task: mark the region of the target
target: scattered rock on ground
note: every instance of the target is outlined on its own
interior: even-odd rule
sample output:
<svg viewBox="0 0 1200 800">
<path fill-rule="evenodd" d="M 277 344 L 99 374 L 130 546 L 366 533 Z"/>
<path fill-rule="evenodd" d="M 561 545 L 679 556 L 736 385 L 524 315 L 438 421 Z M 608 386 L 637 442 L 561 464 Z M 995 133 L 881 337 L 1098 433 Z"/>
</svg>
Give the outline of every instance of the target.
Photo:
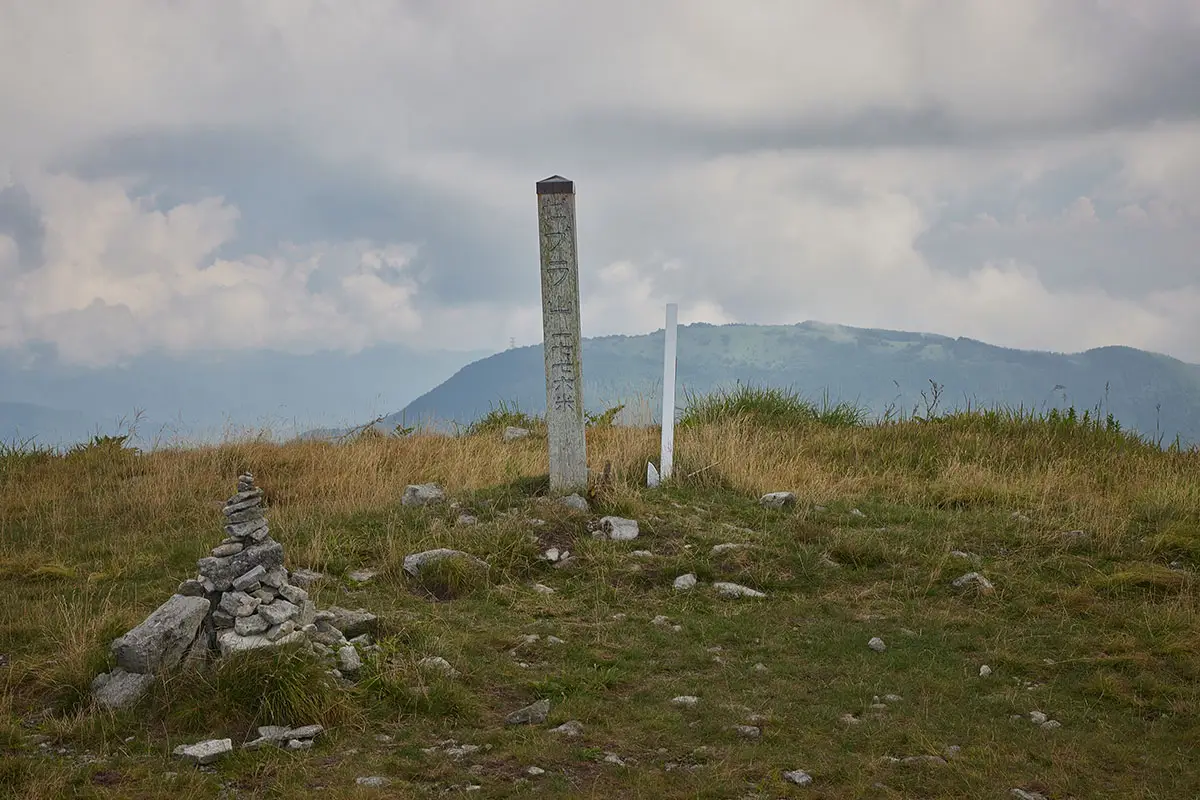
<svg viewBox="0 0 1200 800">
<path fill-rule="evenodd" d="M 587 502 L 584 498 L 577 494 L 572 494 L 565 497 L 561 498 L 560 502 L 569 508 L 579 511 L 587 511 L 589 507 Z"/>
<path fill-rule="evenodd" d="M 544 723 L 549 713 L 551 706 L 549 699 L 543 699 L 516 711 L 508 715 L 505 720 L 507 725 L 529 724 L 536 725 Z"/>
<path fill-rule="evenodd" d="M 583 727 L 581 723 L 576 720 L 570 720 L 550 730 L 549 732 L 570 738 L 578 737 L 583 734 Z"/>
<path fill-rule="evenodd" d="M 472 515 L 466 514 L 460 514 L 457 519 L 457 524 L 461 526 L 470 526 L 478 523 L 478 518 Z"/>
<path fill-rule="evenodd" d="M 533 587 L 536 592 L 543 594 L 553 594 L 557 591 L 553 588 L 545 585 L 541 583 L 535 583 Z"/>
<path fill-rule="evenodd" d="M 347 576 L 350 581 L 357 583 L 365 583 L 370 581 L 378 574 L 377 570 L 366 568 L 350 571 Z"/>
<path fill-rule="evenodd" d="M 513 426 L 509 426 L 505 428 L 502 436 L 504 441 L 509 442 L 525 438 L 531 434 L 531 431 L 527 429 Z"/>
<path fill-rule="evenodd" d="M 761 730 L 759 727 L 751 725 L 735 725 L 731 728 L 740 736 L 747 738 L 756 738 L 761 736 Z"/>
<path fill-rule="evenodd" d="M 332 616 L 328 621 L 348 638 L 352 638 L 375 631 L 378 620 L 377 616 L 362 608 L 351 610 L 336 606 L 332 606 L 327 610 Z"/>
<path fill-rule="evenodd" d="M 852 508 L 849 513 L 852 516 L 861 518 L 866 516 L 864 512 L 857 508 Z"/>
<path fill-rule="evenodd" d="M 975 587 L 981 594 L 991 594 L 994 590 L 994 584 L 978 572 L 968 572 L 952 581 L 952 586 L 959 589 L 971 587 Z"/>
<path fill-rule="evenodd" d="M 674 589 L 678 591 L 686 591 L 695 587 L 697 583 L 697 577 L 691 573 L 676 577 L 673 583 Z"/>
<path fill-rule="evenodd" d="M 794 505 L 796 500 L 794 493 L 790 492 L 782 491 L 769 493 L 762 496 L 759 502 L 761 506 L 771 508 L 782 508 L 786 506 Z"/>
<path fill-rule="evenodd" d="M 729 598 L 765 598 L 767 594 L 735 583 L 725 582 L 714 582 L 713 587 L 721 596 Z"/>
<path fill-rule="evenodd" d="M 813 781 L 812 777 L 806 772 L 802 770 L 795 770 L 782 773 L 784 780 L 799 786 L 805 786 L 810 785 Z"/>
<path fill-rule="evenodd" d="M 989 665 L 984 664 L 980 667 L 979 672 L 979 677 L 984 678 L 989 677 L 993 672 Z"/>
<path fill-rule="evenodd" d="M 597 535 L 600 538 L 607 538 L 614 541 L 628 541 L 638 538 L 639 530 L 637 521 L 614 516 L 607 516 L 600 519 Z"/>
<path fill-rule="evenodd" d="M 431 671 L 437 671 L 449 676 L 456 676 L 460 673 L 444 658 L 439 656 L 429 656 L 421 659 L 418 663 L 418 667 Z"/>
<path fill-rule="evenodd" d="M 153 684 L 155 679 L 153 675 L 128 672 L 119 666 L 108 673 L 102 673 L 92 681 L 91 690 L 93 696 L 99 705 L 114 710 L 127 708 L 137 703 Z"/>
<path fill-rule="evenodd" d="M 409 506 L 424 506 L 443 502 L 446 498 L 444 490 L 438 484 L 407 485 L 401 498 L 402 505 Z"/>
<path fill-rule="evenodd" d="M 699 703 L 699 698 L 695 696 L 686 695 L 674 697 L 671 701 L 673 705 L 681 707 L 694 707 Z"/>
<path fill-rule="evenodd" d="M 214 762 L 223 755 L 232 752 L 233 748 L 231 738 L 202 741 L 191 745 L 179 745 L 172 751 L 175 756 L 189 763 L 200 765 L 206 765 Z"/>
<path fill-rule="evenodd" d="M 882 639 L 878 637 L 872 637 L 869 641 L 867 646 L 871 649 L 877 652 L 882 652 L 886 649 L 886 645 Z"/>
<path fill-rule="evenodd" d="M 714 546 L 711 548 L 710 555 L 717 556 L 727 552 L 742 549 L 752 548 L 753 545 L 745 543 L 723 543 Z"/>
<path fill-rule="evenodd" d="M 403 563 L 403 571 L 414 577 L 418 577 L 421 571 L 426 565 L 450 558 L 463 558 L 480 567 L 487 568 L 489 564 L 481 559 L 461 551 L 447 548 L 438 548 L 405 556 Z"/>
<path fill-rule="evenodd" d="M 355 781 L 358 786 L 373 788 L 379 788 L 384 787 L 390 784 L 390 779 L 382 776 L 358 776 Z"/>
<path fill-rule="evenodd" d="M 1014 788 L 1010 790 L 1010 795 L 1018 800 L 1048 800 L 1043 794 L 1037 792 L 1025 790 L 1018 788 Z"/>
</svg>

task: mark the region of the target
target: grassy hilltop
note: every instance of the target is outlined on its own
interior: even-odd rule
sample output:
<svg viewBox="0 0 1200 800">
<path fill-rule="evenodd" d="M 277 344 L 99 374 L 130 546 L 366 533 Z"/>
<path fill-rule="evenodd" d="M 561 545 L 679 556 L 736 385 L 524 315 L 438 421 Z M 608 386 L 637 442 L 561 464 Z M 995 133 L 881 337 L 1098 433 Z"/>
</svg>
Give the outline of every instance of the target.
<svg viewBox="0 0 1200 800">
<path fill-rule="evenodd" d="M 504 443 L 499 413 L 464 435 L 363 436 L 345 443 L 236 441 L 215 447 L 134 452 L 112 439 L 64 453 L 10 449 L 0 456 L 0 794 L 24 798 L 400 797 L 474 796 L 613 797 L 1010 798 L 1186 797 L 1200 797 L 1195 725 L 1200 713 L 1200 452 L 1160 449 L 1088 417 L 974 413 L 862 426 L 853 408 L 811 409 L 778 392 L 694 402 L 678 432 L 675 482 L 662 490 L 643 489 L 646 461 L 657 460 L 658 430 L 598 424 L 588 430 L 591 510 L 576 512 L 545 496 L 545 434 Z M 222 537 L 220 506 L 244 468 L 265 488 L 272 533 L 285 546 L 287 566 L 325 572 L 312 591 L 320 606 L 366 607 L 380 616 L 382 652 L 347 689 L 298 654 L 246 654 L 209 673 L 164 675 L 140 708 L 112 715 L 91 707 L 88 683 L 109 664 L 108 643 L 162 603 Z M 326 725 L 314 749 L 238 751 L 204 771 L 170 758 L 175 745 L 227 736 L 244 743 L 259 724 Z M 417 583 L 400 570 L 405 554 L 440 546 L 458 548 L 489 561 L 487 575 L 447 569 Z M 588 527 L 606 513 L 639 520 L 641 535 L 628 543 L 594 539 Z M 399 505 L 406 484 L 441 482 L 454 504 L 419 509 Z M 544 697 L 552 706 L 544 725 L 505 726 L 505 715 Z M 719 579 L 761 590 L 766 598 L 722 599 L 711 587 Z M 553 545 L 577 556 L 571 567 L 559 570 L 538 556 Z M 793 491 L 795 506 L 767 510 L 757 498 L 771 491 Z M 459 674 L 431 674 L 416 665 L 424 656 L 443 656 Z M 973 570 L 995 586 L 955 588 L 953 580 Z M 573 719 L 583 734 L 566 739 L 550 730 Z M 379 573 L 357 585 L 345 573 L 365 566 Z M 355 785 L 360 776 L 386 776 L 382 789 Z M 689 592 L 671 585 L 686 572 L 700 580 Z M 808 787 L 784 780 L 793 769 L 812 775 Z M 1061 727 L 1035 725 L 1035 711 Z"/>
</svg>

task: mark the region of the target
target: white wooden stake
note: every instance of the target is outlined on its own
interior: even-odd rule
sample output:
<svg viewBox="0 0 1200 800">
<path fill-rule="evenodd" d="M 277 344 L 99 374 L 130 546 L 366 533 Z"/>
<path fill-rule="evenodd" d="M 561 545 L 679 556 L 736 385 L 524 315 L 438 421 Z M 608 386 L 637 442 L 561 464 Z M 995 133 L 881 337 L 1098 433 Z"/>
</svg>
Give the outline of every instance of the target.
<svg viewBox="0 0 1200 800">
<path fill-rule="evenodd" d="M 660 477 L 663 482 L 669 480 L 672 473 L 674 447 L 675 395 L 677 336 L 677 304 L 666 305 L 666 318 L 664 348 L 664 371 L 662 397 L 662 423 L 661 434 Z"/>
</svg>

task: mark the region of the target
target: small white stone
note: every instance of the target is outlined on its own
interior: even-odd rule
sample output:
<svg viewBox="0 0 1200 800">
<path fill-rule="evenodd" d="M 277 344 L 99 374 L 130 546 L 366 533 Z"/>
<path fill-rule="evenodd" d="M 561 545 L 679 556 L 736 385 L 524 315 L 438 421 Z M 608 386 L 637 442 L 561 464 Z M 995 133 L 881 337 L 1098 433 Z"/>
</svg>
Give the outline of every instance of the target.
<svg viewBox="0 0 1200 800">
<path fill-rule="evenodd" d="M 556 547 L 551 547 L 544 552 L 542 558 L 547 561 L 554 562 L 558 561 L 560 558 L 560 550 Z"/>
<path fill-rule="evenodd" d="M 791 492 L 782 491 L 780 492 L 773 492 L 766 494 L 761 497 L 759 502 L 761 506 L 769 508 L 781 508 L 795 504 L 795 495 Z"/>
<path fill-rule="evenodd" d="M 799 786 L 805 786 L 810 785 L 813 781 L 812 777 L 806 772 L 802 770 L 783 772 L 783 778 L 789 782 Z"/>
<path fill-rule="evenodd" d="M 526 774 L 532 777 L 537 777 L 545 774 L 545 770 L 536 766 L 530 766 L 525 770 Z"/>
<path fill-rule="evenodd" d="M 629 519 L 613 516 L 607 516 L 600 519 L 599 534 L 613 541 L 629 541 L 637 538 L 639 534 L 639 527 L 636 520 Z"/>
<path fill-rule="evenodd" d="M 570 720 L 550 730 L 549 732 L 571 738 L 577 737 L 583 735 L 583 727 L 581 723 L 575 720 Z"/>
<path fill-rule="evenodd" d="M 878 637 L 872 637 L 866 645 L 875 652 L 882 652 L 886 649 L 886 645 L 882 639 Z"/>
<path fill-rule="evenodd" d="M 734 583 L 726 582 L 714 582 L 713 587 L 721 596 L 729 598 L 764 598 L 768 595 L 760 591 Z"/>
<path fill-rule="evenodd" d="M 753 671 L 760 673 L 765 673 L 769 671 L 769 668 L 765 664 L 761 663 L 756 663 L 753 667 Z"/>
<path fill-rule="evenodd" d="M 691 573 L 676 577 L 673 583 L 674 589 L 678 591 L 688 591 L 695 587 L 697 583 L 697 577 Z"/>
<path fill-rule="evenodd" d="M 982 594 L 991 594 L 994 590 L 994 585 L 986 578 L 981 574 L 977 572 L 969 572 L 953 580 L 951 585 L 955 588 L 964 588 L 970 586 L 975 586 Z"/>
<path fill-rule="evenodd" d="M 565 644 L 564 640 L 556 636 L 550 635 L 552 636 L 547 636 L 545 640 L 547 644 L 554 646 L 555 645 L 560 645 Z"/>
<path fill-rule="evenodd" d="M 382 776 L 361 776 L 356 778 L 356 785 L 366 787 L 377 788 L 386 786 L 390 784 L 390 779 Z"/>
<path fill-rule="evenodd" d="M 992 674 L 992 670 L 990 666 L 985 664 L 980 667 L 979 672 L 979 677 L 984 678 L 988 677 Z"/>
<path fill-rule="evenodd" d="M 671 703 L 676 706 L 689 708 L 694 707 L 698 704 L 699 698 L 695 696 L 686 695 L 684 696 L 678 696 L 672 699 Z"/>
<path fill-rule="evenodd" d="M 1045 713 L 1038 711 L 1030 711 L 1029 716 L 1030 719 L 1034 724 L 1041 725 L 1049 719 Z"/>
<path fill-rule="evenodd" d="M 1061 723 L 1056 720 L 1050 719 L 1040 725 L 1041 728 L 1045 730 L 1052 730 L 1057 729 L 1062 727 Z"/>
<path fill-rule="evenodd" d="M 553 594 L 557 591 L 551 587 L 545 585 L 540 583 L 536 583 L 533 588 L 536 592 L 543 594 Z"/>
<path fill-rule="evenodd" d="M 757 738 L 761 736 L 761 730 L 759 727 L 751 725 L 735 725 L 731 728 L 740 736 L 747 738 Z"/>
<path fill-rule="evenodd" d="M 174 755 L 190 763 L 201 765 L 206 765 L 214 762 L 221 756 L 232 752 L 233 748 L 231 738 L 202 741 L 191 745 L 179 745 L 173 751 Z"/>
<path fill-rule="evenodd" d="M 378 574 L 377 570 L 366 568 L 352 571 L 347 574 L 348 579 L 357 583 L 365 583 L 370 581 Z"/>
<path fill-rule="evenodd" d="M 659 473 L 653 463 L 647 462 L 647 475 L 646 482 L 648 488 L 655 488 L 659 487 L 661 482 Z"/>
<path fill-rule="evenodd" d="M 445 658 L 438 656 L 429 656 L 423 658 L 418 662 L 418 666 L 423 669 L 434 671 L 438 671 L 449 676 L 456 676 L 459 674 Z"/>
<path fill-rule="evenodd" d="M 850 512 L 849 512 L 851 516 L 858 517 L 864 517 L 866 516 L 860 509 L 856 508 L 852 508 Z"/>
</svg>

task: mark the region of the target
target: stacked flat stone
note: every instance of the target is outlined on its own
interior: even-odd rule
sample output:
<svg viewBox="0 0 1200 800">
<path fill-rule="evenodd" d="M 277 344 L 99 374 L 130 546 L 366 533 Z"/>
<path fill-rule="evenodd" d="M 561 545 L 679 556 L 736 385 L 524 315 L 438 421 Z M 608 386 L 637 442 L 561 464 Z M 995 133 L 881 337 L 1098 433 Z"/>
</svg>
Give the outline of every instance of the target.
<svg viewBox="0 0 1200 800">
<path fill-rule="evenodd" d="M 271 538 L 263 507 L 263 491 L 254 485 L 253 475 L 248 472 L 238 476 L 237 492 L 226 501 L 224 508 L 226 539 L 213 549 L 211 555 L 198 561 L 199 577 L 180 586 L 180 593 L 201 593 L 213 602 L 211 620 L 216 644 L 223 656 L 238 651 L 293 642 L 302 638 L 301 629 L 315 621 L 316 609 L 305 590 L 289 584 L 281 544 Z"/>
<path fill-rule="evenodd" d="M 217 651 L 223 657 L 241 651 L 300 642 L 325 658 L 338 676 L 351 677 L 362 665 L 356 646 L 367 652 L 376 649 L 367 631 L 375 626 L 376 616 L 364 610 L 352 611 L 336 607 L 319 612 L 305 589 L 290 583 L 281 544 L 271 538 L 263 507 L 263 492 L 255 487 L 253 475 L 248 472 L 238 477 L 237 492 L 224 504 L 226 538 L 197 564 L 199 575 L 180 584 L 174 595 L 142 623 L 111 644 L 118 664 L 114 670 L 96 677 L 91 689 L 99 704 L 116 709 L 132 705 L 150 688 L 154 674 L 182 665 L 201 666 Z"/>
</svg>

